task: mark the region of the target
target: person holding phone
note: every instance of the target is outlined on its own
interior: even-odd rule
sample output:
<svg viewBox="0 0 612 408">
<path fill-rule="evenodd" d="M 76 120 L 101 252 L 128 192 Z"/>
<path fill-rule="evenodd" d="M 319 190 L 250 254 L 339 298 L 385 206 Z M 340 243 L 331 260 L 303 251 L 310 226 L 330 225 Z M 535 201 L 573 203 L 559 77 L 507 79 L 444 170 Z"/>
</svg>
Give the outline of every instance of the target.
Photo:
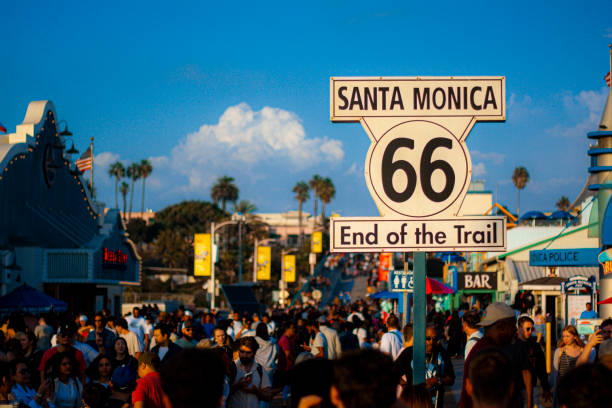
<svg viewBox="0 0 612 408">
<path fill-rule="evenodd" d="M 576 363 L 576 365 L 581 365 L 587 363 L 591 363 L 599 360 L 599 350 L 600 344 L 611 337 L 612 331 L 612 318 L 608 318 L 602 322 L 598 330 L 589 336 L 588 340 L 583 350 Z"/>
<path fill-rule="evenodd" d="M 262 368 L 255 360 L 255 355 L 259 347 L 257 342 L 254 337 L 248 336 L 239 338 L 239 359 L 235 361 L 237 372 L 236 378 L 231 386 L 227 406 L 230 408 L 259 408 L 259 401 L 269 401 L 272 397 L 270 380 Z"/>
</svg>

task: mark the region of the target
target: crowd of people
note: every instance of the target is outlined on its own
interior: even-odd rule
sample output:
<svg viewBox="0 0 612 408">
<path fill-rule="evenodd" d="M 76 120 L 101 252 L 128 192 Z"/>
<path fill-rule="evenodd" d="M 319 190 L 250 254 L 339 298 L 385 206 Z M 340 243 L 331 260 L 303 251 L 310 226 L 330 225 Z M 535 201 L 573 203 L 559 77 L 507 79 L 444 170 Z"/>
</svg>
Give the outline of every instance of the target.
<svg viewBox="0 0 612 408">
<path fill-rule="evenodd" d="M 264 314 L 212 313 L 181 308 L 169 313 L 150 307 L 135 308 L 124 317 L 116 317 L 104 310 L 92 316 L 70 314 L 37 316 L 13 314 L 4 321 L 0 333 L 0 403 L 33 408 L 110 407 L 157 407 L 172 408 L 203 407 L 268 407 L 271 401 L 293 407 L 442 407 L 445 403 L 445 390 L 456 382 L 452 359 L 465 357 L 460 407 L 533 407 L 537 399 L 562 407 L 612 406 L 612 338 L 612 319 L 605 320 L 598 331 L 583 342 L 573 326 L 566 326 L 554 355 L 552 375 L 547 375 L 543 350 L 534 333 L 535 321 L 527 314 L 520 315 L 504 303 L 492 303 L 484 311 L 464 308 L 449 314 L 430 312 L 425 337 L 425 383 L 413 385 L 414 357 L 412 324 L 402 327 L 397 315 L 384 313 L 377 302 L 360 300 L 352 304 L 334 304 L 323 310 L 310 305 L 270 310 Z"/>
</svg>

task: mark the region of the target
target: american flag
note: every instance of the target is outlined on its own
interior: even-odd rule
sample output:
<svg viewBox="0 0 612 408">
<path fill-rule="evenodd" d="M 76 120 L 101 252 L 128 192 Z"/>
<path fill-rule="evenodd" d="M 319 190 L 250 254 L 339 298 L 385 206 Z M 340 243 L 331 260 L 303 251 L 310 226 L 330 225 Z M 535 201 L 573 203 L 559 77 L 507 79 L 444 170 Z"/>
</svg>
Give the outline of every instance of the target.
<svg viewBox="0 0 612 408">
<path fill-rule="evenodd" d="M 606 82 L 608 86 L 609 88 L 611 84 L 611 76 L 609 71 L 605 76 L 604 79 Z"/>
<path fill-rule="evenodd" d="M 7 132 L 7 130 L 1 122 L 0 124 L 0 132 L 5 133 Z"/>
<path fill-rule="evenodd" d="M 92 169 L 93 162 L 92 155 L 92 146 L 90 145 L 88 149 L 84 152 L 82 156 L 76 161 L 76 165 L 79 170 L 79 171 L 83 172 Z"/>
</svg>

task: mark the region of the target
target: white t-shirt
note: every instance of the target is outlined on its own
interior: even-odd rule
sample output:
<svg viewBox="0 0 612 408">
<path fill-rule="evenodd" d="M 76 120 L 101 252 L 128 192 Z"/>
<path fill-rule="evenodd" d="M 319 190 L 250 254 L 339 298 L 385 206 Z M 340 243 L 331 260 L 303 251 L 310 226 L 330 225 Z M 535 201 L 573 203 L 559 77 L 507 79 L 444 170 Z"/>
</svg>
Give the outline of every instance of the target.
<svg viewBox="0 0 612 408">
<path fill-rule="evenodd" d="M 311 340 L 311 344 L 310 345 L 311 349 L 311 353 L 316 356 L 319 352 L 319 347 L 323 348 L 323 352 L 324 352 L 323 358 L 328 358 L 328 345 L 326 337 L 320 332 L 318 332 L 315 337 L 315 338 Z"/>
<path fill-rule="evenodd" d="M 141 352 L 142 352 L 142 349 L 137 337 L 133 332 L 130 331 L 125 334 L 121 334 L 120 337 L 124 338 L 126 341 L 128 348 L 128 353 L 134 357 L 136 357 L 136 353 Z"/>
<path fill-rule="evenodd" d="M 388 354 L 395 360 L 399 355 L 400 350 L 403 344 L 403 338 L 401 333 L 396 328 L 384 334 L 381 340 L 380 345 L 380 351 Z"/>
<path fill-rule="evenodd" d="M 359 340 L 359 344 L 360 348 L 365 348 L 364 343 L 366 342 L 367 336 L 367 332 L 365 328 L 357 328 L 353 329 L 353 334 L 355 334 Z"/>
<path fill-rule="evenodd" d="M 261 389 L 269 388 L 271 385 L 270 379 L 262 368 L 262 374 L 261 378 L 257 369 L 257 364 L 254 360 L 249 370 L 243 366 L 239 359 L 234 362 L 237 369 L 237 374 L 233 384 L 238 383 L 247 373 L 251 373 L 251 384 Z M 255 394 L 250 393 L 246 393 L 242 391 L 237 391 L 231 395 L 227 403 L 227 407 L 232 408 L 259 408 L 259 400 Z"/>
<path fill-rule="evenodd" d="M 128 323 L 128 329 L 136 334 L 137 338 L 140 343 L 141 349 L 144 349 L 145 342 L 144 341 L 144 336 L 147 331 L 147 324 L 145 319 L 141 317 L 135 318 L 132 316 L 126 316 L 126 320 Z"/>
<path fill-rule="evenodd" d="M 467 358 L 473 346 L 481 339 L 483 335 L 480 331 L 475 331 L 477 332 L 472 333 L 468 339 L 466 343 L 464 354 L 464 358 L 468 359 Z"/>
</svg>

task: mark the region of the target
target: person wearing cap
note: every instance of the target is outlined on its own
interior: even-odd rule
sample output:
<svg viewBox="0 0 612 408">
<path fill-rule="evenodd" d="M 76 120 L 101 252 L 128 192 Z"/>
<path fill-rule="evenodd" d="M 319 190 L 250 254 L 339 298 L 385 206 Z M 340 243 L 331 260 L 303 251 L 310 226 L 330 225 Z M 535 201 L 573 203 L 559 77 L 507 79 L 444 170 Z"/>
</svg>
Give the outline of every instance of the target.
<svg viewBox="0 0 612 408">
<path fill-rule="evenodd" d="M 321 332 L 326 337 L 327 343 L 327 355 L 329 359 L 335 359 L 339 358 L 342 351 L 341 345 L 337 331 L 331 327 L 330 328 L 329 322 L 326 316 L 323 315 L 318 318 L 319 324 L 319 328 Z"/>
<path fill-rule="evenodd" d="M 79 336 L 80 336 L 80 341 L 84 341 L 87 337 L 90 331 L 94 330 L 94 326 L 88 325 L 88 317 L 84 314 L 79 316 L 79 322 L 78 320 L 79 327 L 77 331 Z"/>
<path fill-rule="evenodd" d="M 132 392 L 132 403 L 135 408 L 164 408 L 163 395 L 160 377 L 158 371 L 160 363 L 159 357 L 154 352 L 143 352 L 138 359 L 138 376 L 140 377 L 137 381 L 136 389 Z"/>
<path fill-rule="evenodd" d="M 197 346 L 197 341 L 194 339 L 193 332 L 194 329 L 192 321 L 186 321 L 183 328 L 181 329 L 181 333 L 182 337 L 177 340 L 175 344 L 182 348 L 191 348 Z"/>
<path fill-rule="evenodd" d="M 71 354 L 78 364 L 82 383 L 84 379 L 84 374 L 87 368 L 87 364 L 84 356 L 82 352 L 76 349 L 73 345 L 73 339 L 76 332 L 75 324 L 71 321 L 67 321 L 60 325 L 57 337 L 58 344 L 44 352 L 38 369 L 41 377 L 41 382 L 42 384 L 47 377 L 48 363 L 53 356 L 59 352 L 66 352 Z"/>
<path fill-rule="evenodd" d="M 136 372 L 131 368 L 126 366 L 116 367 L 113 373 L 110 384 L 112 392 L 109 401 L 109 408 L 122 408 L 126 406 L 126 404 L 131 405 L 131 396 L 136 384 Z"/>
<path fill-rule="evenodd" d="M 484 335 L 473 347 L 466 359 L 464 363 L 464 373 L 469 373 L 471 362 L 478 356 L 486 351 L 496 350 L 506 355 L 511 359 L 509 353 L 510 345 L 514 337 L 516 330 L 516 313 L 511 307 L 501 302 L 495 302 L 488 305 L 485 311 L 485 318 L 478 325 L 484 328 Z M 464 375 L 459 407 L 463 408 L 474 407 L 472 399 L 466 390 L 466 381 L 468 376 Z M 516 392 L 515 390 L 511 398 L 515 398 Z"/>
</svg>

